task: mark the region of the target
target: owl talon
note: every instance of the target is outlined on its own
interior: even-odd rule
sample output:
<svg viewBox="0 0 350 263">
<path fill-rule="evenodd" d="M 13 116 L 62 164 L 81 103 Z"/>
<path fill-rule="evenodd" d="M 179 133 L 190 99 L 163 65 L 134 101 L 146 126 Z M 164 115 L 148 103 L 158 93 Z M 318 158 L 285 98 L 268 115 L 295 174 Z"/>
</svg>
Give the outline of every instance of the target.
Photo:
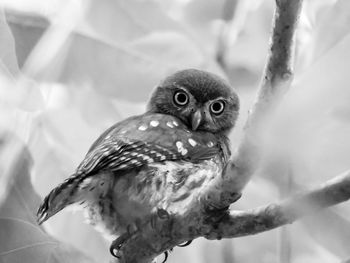
<svg viewBox="0 0 350 263">
<path fill-rule="evenodd" d="M 113 256 L 119 259 L 120 259 L 120 258 L 119 254 L 118 256 L 119 250 L 111 246 L 110 248 L 110 252 L 112 255 Z"/>
<path fill-rule="evenodd" d="M 235 193 L 232 198 L 231 203 L 233 203 L 237 201 L 242 197 L 242 193 Z"/>
<path fill-rule="evenodd" d="M 189 240 L 185 242 L 185 243 L 177 245 L 179 247 L 185 247 L 191 244 L 193 240 Z"/>
<path fill-rule="evenodd" d="M 167 261 L 169 253 L 170 252 L 166 251 L 164 253 L 164 260 L 161 262 L 164 263 Z"/>
<path fill-rule="evenodd" d="M 127 240 L 130 236 L 130 234 L 128 233 L 126 233 L 120 236 L 115 240 L 112 243 L 109 250 L 113 257 L 120 258 L 120 255 L 118 255 L 119 251 L 123 245 Z"/>
</svg>

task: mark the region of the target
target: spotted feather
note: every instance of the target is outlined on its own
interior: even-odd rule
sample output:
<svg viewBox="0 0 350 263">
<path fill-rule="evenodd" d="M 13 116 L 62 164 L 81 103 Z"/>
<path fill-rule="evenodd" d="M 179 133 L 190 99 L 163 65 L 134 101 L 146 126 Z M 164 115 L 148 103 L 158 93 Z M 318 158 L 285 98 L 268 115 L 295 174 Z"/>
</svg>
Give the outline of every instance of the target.
<svg viewBox="0 0 350 263">
<path fill-rule="evenodd" d="M 128 170 L 139 169 L 146 165 L 168 161 L 188 161 L 194 163 L 213 158 L 219 154 L 224 160 L 227 153 L 223 149 L 224 143 L 218 141 L 216 137 L 209 133 L 197 132 L 188 133 L 187 127 L 177 120 L 172 116 L 167 116 L 160 114 L 153 114 L 133 117 L 117 124 L 102 134 L 92 146 L 74 174 L 63 183 L 51 191 L 37 212 L 40 224 L 68 205 L 84 200 L 84 196 L 78 188 L 86 179 L 98 174 L 106 172 L 117 176 L 124 173 Z M 142 130 L 137 128 L 142 126 Z"/>
</svg>

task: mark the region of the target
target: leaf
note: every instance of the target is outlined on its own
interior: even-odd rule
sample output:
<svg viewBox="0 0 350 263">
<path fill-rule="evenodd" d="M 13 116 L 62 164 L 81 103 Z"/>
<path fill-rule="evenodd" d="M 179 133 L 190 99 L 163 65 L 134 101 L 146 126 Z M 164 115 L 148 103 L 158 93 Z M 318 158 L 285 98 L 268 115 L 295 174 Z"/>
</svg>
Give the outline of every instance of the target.
<svg viewBox="0 0 350 263">
<path fill-rule="evenodd" d="M 332 48 L 338 43 L 342 41 L 350 32 L 350 11 L 349 13 L 350 6 L 350 2 L 346 0 L 338 0 L 332 7 L 325 10 L 320 16 L 319 20 L 316 25 L 315 31 L 314 44 L 315 49 L 314 52 L 314 59 L 317 59 Z"/>
<path fill-rule="evenodd" d="M 21 76 L 17 63 L 17 57 L 15 51 L 15 45 L 14 38 L 7 24 L 3 10 L 0 9 L 0 92 L 2 112 L 5 116 L 1 116 L 1 121 L 5 127 L 9 127 L 13 124 L 13 120 L 6 124 L 5 117 L 11 115 L 6 111 L 13 111 L 14 109 L 18 110 L 31 111 L 40 109 L 43 105 L 43 99 L 40 92 L 34 82 L 25 78 L 26 77 Z"/>
<path fill-rule="evenodd" d="M 49 27 L 43 36 L 43 40 L 39 42 L 41 49 L 36 49 L 36 57 L 31 56 L 32 61 L 27 61 L 26 65 L 40 68 L 31 74 L 36 80 L 74 84 L 78 86 L 85 83 L 97 89 L 105 95 L 135 101 L 143 101 L 147 99 L 154 86 L 169 73 L 181 69 L 191 67 L 219 70 L 214 61 L 209 59 L 186 33 L 169 18 L 165 19 L 166 15 L 162 11 L 156 12 L 158 6 L 154 4 L 146 8 L 149 12 L 140 11 L 139 7 L 146 7 L 141 1 L 116 1 L 117 8 L 114 12 L 122 12 L 123 16 L 113 16 L 107 11 L 105 21 L 109 23 L 107 29 L 102 30 L 96 23 L 103 23 L 94 19 L 93 14 L 100 16 L 102 11 L 107 9 L 103 1 L 100 8 L 90 9 L 84 23 L 77 25 L 77 29 L 69 34 L 66 40 L 62 41 L 62 46 L 53 48 L 51 41 L 43 42 L 46 36 L 57 36 L 60 32 L 60 26 Z M 21 23 L 20 17 L 16 13 L 17 19 L 12 19 L 10 24 L 15 32 L 16 43 L 26 43 L 29 33 L 33 30 L 33 36 L 37 36 L 34 28 Z M 128 35 L 123 35 L 123 30 L 108 31 L 111 25 L 130 25 L 130 30 L 124 30 Z M 51 60 L 45 61 L 40 59 L 46 51 L 53 49 L 58 50 Z M 143 16 L 149 17 L 151 22 L 142 30 L 136 30 L 143 24 L 138 21 Z M 43 63 L 39 67 L 37 63 Z"/>
<path fill-rule="evenodd" d="M 17 12 L 11 9 L 5 11 L 6 19 L 11 29 L 15 41 L 14 45 L 17 58 L 17 62 L 20 68 L 22 67 L 28 56 L 43 34 L 45 30 L 49 24 L 48 20 L 42 17 L 31 14 Z"/>
<path fill-rule="evenodd" d="M 46 110 L 36 115 L 31 126 L 32 130 L 29 143 L 29 147 L 35 158 L 35 165 L 33 171 L 35 189 L 43 196 L 47 195 L 51 189 L 55 187 L 75 171 L 76 167 L 83 158 L 92 142 L 107 128 L 116 122 L 131 115 L 141 113 L 144 109 L 144 104 L 137 104 L 119 100 L 104 96 L 89 86 L 82 86 L 78 89 L 73 86 L 67 86 L 60 84 L 48 83 L 42 86 L 48 99 Z M 112 258 L 107 247 L 111 244 L 91 226 L 85 223 L 82 211 L 73 211 L 67 208 L 48 220 L 46 224 L 49 228 L 51 234 L 61 240 L 73 245 L 79 249 L 84 250 L 91 257 L 97 261 L 106 262 Z"/>
<path fill-rule="evenodd" d="M 346 0 L 331 1 L 327 0 L 316 0 L 305 2 L 301 16 L 297 36 L 297 41 L 296 72 L 301 73 L 308 69 L 323 56 L 346 38 L 350 32 L 350 14 L 349 10 L 350 6 L 350 2 Z"/>
<path fill-rule="evenodd" d="M 22 146 L 18 156 L 13 156 L 15 165 L 11 171 L 7 187 L 8 187 L 6 194 L 3 198 L 0 207 L 0 256 L 1 262 L 57 262 L 61 263 L 68 262 L 93 262 L 93 261 L 72 247 L 62 243 L 49 236 L 42 227 L 39 227 L 36 222 L 35 212 L 41 200 L 34 190 L 30 182 L 30 174 L 29 172 L 31 160 L 30 154 L 26 148 Z"/>
<path fill-rule="evenodd" d="M 171 31 L 182 33 L 186 32 L 181 26 L 168 16 L 156 1 L 143 1 L 131 0 L 127 1 L 117 0 L 113 1 L 105 0 L 91 1 L 91 2 L 87 9 L 83 23 L 79 24 L 79 30 L 85 31 L 92 31 L 99 35 L 103 39 L 108 39 L 109 42 L 124 44 L 146 36 L 154 32 Z"/>
<path fill-rule="evenodd" d="M 14 39 L 6 22 L 4 14 L 2 9 L 0 9 L 0 72 L 7 73 L 8 76 L 13 76 L 18 74 L 19 73 L 19 69 L 17 64 L 17 60 L 14 45 Z"/>
</svg>

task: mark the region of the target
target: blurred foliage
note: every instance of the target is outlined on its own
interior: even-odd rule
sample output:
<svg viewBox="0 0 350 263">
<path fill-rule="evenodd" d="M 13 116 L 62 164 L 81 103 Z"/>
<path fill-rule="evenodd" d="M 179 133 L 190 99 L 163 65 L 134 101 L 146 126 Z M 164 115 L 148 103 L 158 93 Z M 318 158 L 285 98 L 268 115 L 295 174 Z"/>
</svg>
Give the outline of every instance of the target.
<svg viewBox="0 0 350 263">
<path fill-rule="evenodd" d="M 11 169 L 6 169 L 9 174 L 9 179 L 7 182 L 7 192 L 3 194 L 0 209 L 0 250 L 1 262 L 25 262 L 29 263 L 46 262 L 75 262 L 94 262 L 82 253 L 71 246 L 61 243 L 46 233 L 45 230 L 37 225 L 35 212 L 42 199 L 36 193 L 30 182 L 30 168 L 32 160 L 28 151 L 17 139 L 8 135 L 3 135 L 1 145 L 3 151 L 14 154 L 13 150 L 17 147 L 17 156 L 13 161 Z M 1 165 L 2 172 L 8 163 L 3 162 Z"/>
<path fill-rule="evenodd" d="M 29 150 L 8 151 L 1 143 L 0 165 L 0 262 L 40 262 L 49 258 L 49 262 L 90 262 L 81 251 L 97 262 L 108 262 L 111 258 L 108 251 L 109 242 L 91 227 L 83 223 L 83 212 L 63 211 L 46 223 L 45 228 L 54 238 L 35 224 L 34 215 L 39 202 L 38 193 L 42 196 L 72 173 L 94 139 L 107 127 L 128 116 L 141 113 L 152 89 L 162 78 L 176 70 L 191 67 L 212 71 L 229 79 L 240 95 L 242 104 L 240 120 L 231 138 L 233 147 L 239 142 L 243 125 L 255 94 L 267 54 L 273 7 L 273 1 L 250 0 L 92 0 L 88 1 L 30 0 L 1 0 L 0 31 L 0 131 L 15 134 Z M 295 78 L 292 89 L 284 99 L 273 119 L 271 129 L 267 130 L 266 153 L 263 165 L 247 187 L 241 200 L 233 208 L 246 209 L 278 200 L 287 182 L 287 167 L 293 167 L 293 186 L 290 193 L 312 187 L 349 168 L 350 144 L 350 91 L 348 87 L 348 71 L 350 60 L 350 17 L 349 0 L 305 0 L 296 39 Z M 349 207 L 347 203 L 333 209 L 290 226 L 291 262 L 339 262 L 350 258 L 348 225 Z M 278 230 L 254 236 L 215 242 L 198 239 L 189 247 L 175 249 L 168 262 L 278 262 Z M 29 151 L 33 161 L 33 170 L 28 166 Z M 223 56 L 223 61 L 215 61 L 219 53 Z M 13 142 L 5 136 L 3 142 Z"/>
</svg>

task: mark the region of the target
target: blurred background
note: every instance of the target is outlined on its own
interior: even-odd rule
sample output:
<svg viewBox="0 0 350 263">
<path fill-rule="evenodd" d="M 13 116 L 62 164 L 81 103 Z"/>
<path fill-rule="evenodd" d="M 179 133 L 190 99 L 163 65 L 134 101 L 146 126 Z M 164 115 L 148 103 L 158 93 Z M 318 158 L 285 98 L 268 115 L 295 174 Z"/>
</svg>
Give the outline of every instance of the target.
<svg viewBox="0 0 350 263">
<path fill-rule="evenodd" d="M 35 224 L 35 213 L 42 197 L 71 174 L 97 136 L 114 123 L 126 117 L 143 112 L 150 93 L 155 85 L 167 75 L 184 68 L 198 68 L 216 73 L 229 80 L 240 96 L 242 106 L 238 124 L 231 138 L 234 149 L 239 142 L 244 122 L 257 90 L 267 56 L 274 6 L 273 0 L 65 0 L 0 0 L 0 262 L 108 262 L 112 259 L 108 250 L 109 244 L 98 232 L 85 223 L 82 211 L 65 210 L 40 227 Z M 260 168 L 246 188 L 241 199 L 231 209 L 247 209 L 277 201 L 299 191 L 311 188 L 350 168 L 350 89 L 349 85 L 350 61 L 350 0 L 305 0 L 296 36 L 295 78 L 290 90 L 278 107 L 270 128 L 266 132 L 264 160 Z M 345 203 L 289 226 L 254 236 L 218 241 L 196 240 L 187 248 L 175 248 L 168 259 L 169 263 L 182 262 L 253 263 L 350 262 L 350 205 Z"/>
</svg>

